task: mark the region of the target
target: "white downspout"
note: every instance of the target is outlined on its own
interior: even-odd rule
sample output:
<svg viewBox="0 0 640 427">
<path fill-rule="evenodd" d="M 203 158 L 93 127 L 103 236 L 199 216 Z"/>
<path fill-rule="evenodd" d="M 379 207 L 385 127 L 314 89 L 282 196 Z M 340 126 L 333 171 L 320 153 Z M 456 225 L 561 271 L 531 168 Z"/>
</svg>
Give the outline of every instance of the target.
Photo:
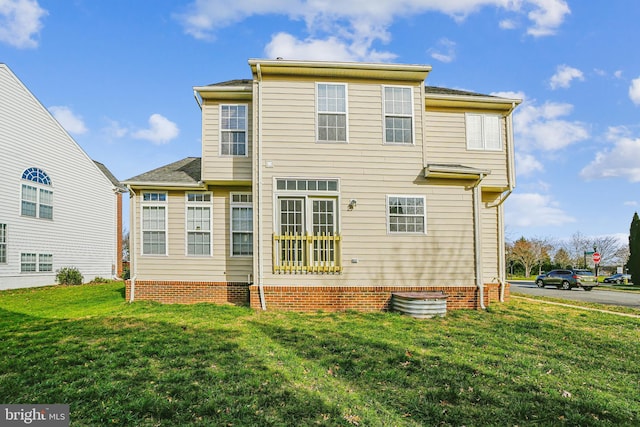
<svg viewBox="0 0 640 427">
<path fill-rule="evenodd" d="M 263 196 L 262 145 L 262 133 L 263 129 L 262 124 L 262 78 L 260 64 L 258 63 L 256 68 L 258 91 L 258 114 L 257 112 L 258 129 L 256 153 L 257 175 L 257 208 L 258 223 L 256 228 L 258 243 L 258 286 L 261 308 L 264 312 L 266 309 L 266 304 L 263 281 L 264 279 L 264 242 L 262 226 L 263 224 Z"/>
<path fill-rule="evenodd" d="M 486 175 L 480 174 L 479 178 L 473 186 L 473 201 L 474 233 L 474 237 L 475 243 L 474 248 L 476 280 L 476 285 L 479 291 L 479 304 L 481 309 L 486 309 L 484 302 L 484 286 L 482 278 L 482 266 L 481 233 L 480 228 L 481 224 L 480 213 L 480 190 L 479 185 Z"/>
<path fill-rule="evenodd" d="M 135 256 L 137 252 L 136 237 L 136 216 L 137 208 L 136 204 L 137 196 L 135 192 L 130 185 L 126 185 L 132 197 L 130 199 L 134 202 L 130 204 L 130 219 L 132 219 L 131 224 L 132 229 L 129 235 L 129 247 L 130 265 L 133 264 L 133 273 L 130 279 L 131 281 L 130 296 L 129 303 L 134 302 L 135 296 L 135 284 L 137 276 L 137 263 L 135 259 Z"/>
</svg>

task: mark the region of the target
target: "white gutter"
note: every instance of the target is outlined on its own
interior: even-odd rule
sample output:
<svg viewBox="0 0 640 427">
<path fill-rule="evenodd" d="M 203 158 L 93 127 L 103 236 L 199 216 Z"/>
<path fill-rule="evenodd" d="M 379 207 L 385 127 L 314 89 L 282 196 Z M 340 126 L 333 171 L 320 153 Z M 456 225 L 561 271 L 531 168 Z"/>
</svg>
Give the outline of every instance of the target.
<svg viewBox="0 0 640 427">
<path fill-rule="evenodd" d="M 484 179 L 485 175 L 481 174 L 480 178 L 475 183 L 472 189 L 473 193 L 473 201 L 474 233 L 475 246 L 474 244 L 475 270 L 476 276 L 475 280 L 479 293 L 479 304 L 481 309 L 486 309 L 484 302 L 484 287 L 482 275 L 482 260 L 481 235 L 480 228 L 481 224 L 480 215 L 480 199 L 481 195 L 479 186 L 480 182 Z"/>
<path fill-rule="evenodd" d="M 260 63 L 256 63 L 256 68 L 258 92 L 257 120 L 258 125 L 256 154 L 257 174 L 257 214 L 258 220 L 256 226 L 257 230 L 258 248 L 258 285 L 261 308 L 264 312 L 266 309 L 266 304 L 263 281 L 264 281 L 264 240 L 262 227 L 263 223 L 263 189 L 262 141 L 262 137 L 263 127 L 261 113 L 262 115 L 262 77 Z"/>
<path fill-rule="evenodd" d="M 135 296 L 135 284 L 137 277 L 137 263 L 135 259 L 137 248 L 135 243 L 136 241 L 136 200 L 137 196 L 135 192 L 130 185 L 127 184 L 128 191 L 133 196 L 129 198 L 133 201 L 130 205 L 130 220 L 132 217 L 131 226 L 132 230 L 129 234 L 129 246 L 130 266 L 133 265 L 133 273 L 130 279 L 131 283 L 129 304 L 130 303 L 134 302 Z"/>
</svg>

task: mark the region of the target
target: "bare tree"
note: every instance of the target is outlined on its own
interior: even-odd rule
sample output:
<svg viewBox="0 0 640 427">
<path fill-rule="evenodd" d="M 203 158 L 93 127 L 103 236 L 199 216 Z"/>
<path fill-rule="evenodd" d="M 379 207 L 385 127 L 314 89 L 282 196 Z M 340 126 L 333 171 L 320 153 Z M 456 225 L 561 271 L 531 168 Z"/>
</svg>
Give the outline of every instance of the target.
<svg viewBox="0 0 640 427">
<path fill-rule="evenodd" d="M 519 263 L 524 267 L 525 271 L 525 276 L 530 277 L 532 267 L 536 264 L 537 260 L 537 256 L 534 248 L 530 241 L 526 240 L 523 236 L 521 238 L 514 242 L 511 248 L 510 255 L 511 259 L 515 262 Z"/>
<path fill-rule="evenodd" d="M 623 245 L 616 237 L 610 236 L 602 236 L 592 239 L 593 247 L 597 248 L 598 253 L 601 255 L 601 259 L 600 264 L 607 265 L 613 264 L 617 253 Z"/>
</svg>

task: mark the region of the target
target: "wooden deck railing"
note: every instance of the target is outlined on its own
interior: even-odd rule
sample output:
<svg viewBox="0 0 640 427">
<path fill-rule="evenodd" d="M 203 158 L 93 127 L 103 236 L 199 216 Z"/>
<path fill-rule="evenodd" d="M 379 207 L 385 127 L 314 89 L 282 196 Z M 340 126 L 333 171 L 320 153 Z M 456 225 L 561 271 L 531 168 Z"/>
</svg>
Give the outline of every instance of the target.
<svg viewBox="0 0 640 427">
<path fill-rule="evenodd" d="M 337 273 L 342 271 L 341 260 L 341 237 L 337 234 L 328 234 L 324 233 L 317 235 L 308 234 L 304 235 L 290 234 L 278 235 L 274 233 L 273 238 L 273 273 Z"/>
</svg>

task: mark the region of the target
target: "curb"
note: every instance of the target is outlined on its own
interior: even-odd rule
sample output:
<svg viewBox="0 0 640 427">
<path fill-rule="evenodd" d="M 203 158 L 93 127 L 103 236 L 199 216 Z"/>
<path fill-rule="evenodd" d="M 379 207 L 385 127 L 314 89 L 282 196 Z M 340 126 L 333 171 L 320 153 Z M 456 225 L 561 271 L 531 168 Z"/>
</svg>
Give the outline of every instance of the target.
<svg viewBox="0 0 640 427">
<path fill-rule="evenodd" d="M 560 306 L 589 311 L 594 311 L 621 316 L 635 318 L 640 318 L 640 315 L 633 314 L 629 313 L 625 313 L 617 312 L 601 309 L 592 308 L 568 304 L 542 300 L 538 299 L 511 295 L 510 298 L 530 301 Z"/>
</svg>

